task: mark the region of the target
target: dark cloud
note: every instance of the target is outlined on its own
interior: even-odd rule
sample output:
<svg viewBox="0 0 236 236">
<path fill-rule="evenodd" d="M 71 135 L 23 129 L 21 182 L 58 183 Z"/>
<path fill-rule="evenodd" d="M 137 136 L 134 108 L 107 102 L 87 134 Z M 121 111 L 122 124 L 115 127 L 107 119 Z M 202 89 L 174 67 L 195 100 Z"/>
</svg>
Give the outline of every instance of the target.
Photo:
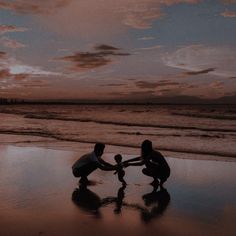
<svg viewBox="0 0 236 236">
<path fill-rule="evenodd" d="M 10 72 L 9 69 L 3 69 L 1 70 L 0 71 L 0 79 L 4 79 L 10 76 Z"/>
<path fill-rule="evenodd" d="M 71 56 L 67 56 L 60 58 L 66 61 L 70 61 L 75 63 L 75 69 L 90 69 L 100 67 L 109 64 L 111 61 L 111 59 L 105 58 L 99 53 L 82 52 L 80 53 L 75 53 L 75 54 Z"/>
<path fill-rule="evenodd" d="M 120 83 L 113 83 L 109 84 L 104 84 L 100 86 L 109 87 L 118 87 L 127 85 L 128 84 Z"/>
<path fill-rule="evenodd" d="M 112 59 L 109 57 L 120 56 L 127 56 L 131 54 L 127 53 L 120 52 L 120 49 L 107 45 L 99 45 L 94 48 L 96 50 L 92 52 L 79 52 L 69 56 L 65 56 L 57 59 L 66 61 L 73 62 L 74 65 L 73 70 L 88 69 L 92 69 L 107 65 L 108 64 L 112 62 Z"/>
<path fill-rule="evenodd" d="M 6 54 L 6 52 L 4 52 L 0 51 L 0 59 L 1 59 L 5 58 Z"/>
<path fill-rule="evenodd" d="M 64 7 L 71 3 L 71 0 L 53 0 L 41 1 L 21 0 L 5 1 L 7 0 L 0 0 L 0 9 L 2 9 L 14 11 L 21 14 L 48 14 L 52 12 L 56 9 Z"/>
<path fill-rule="evenodd" d="M 22 83 L 23 87 L 28 88 L 44 88 L 49 86 L 50 85 L 47 81 L 41 80 L 35 80 L 28 82 L 27 80 L 27 83 L 23 83 L 23 85 Z"/>
<path fill-rule="evenodd" d="M 194 85 L 186 85 L 186 88 L 192 89 L 197 88 L 200 86 Z"/>
<path fill-rule="evenodd" d="M 95 46 L 94 49 L 100 51 L 115 51 L 120 49 L 109 45 L 101 44 L 102 45 Z"/>
<path fill-rule="evenodd" d="M 207 73 L 212 72 L 216 70 L 216 68 L 210 68 L 206 69 L 197 71 L 190 71 L 183 73 L 186 75 L 194 75 L 205 74 L 209 74 Z"/>
<path fill-rule="evenodd" d="M 168 80 L 163 80 L 161 81 L 155 82 L 139 81 L 135 82 L 136 86 L 143 89 L 148 89 L 160 87 L 169 86 L 177 86 L 181 84 L 177 82 L 172 82 Z"/>
<path fill-rule="evenodd" d="M 155 90 L 149 90 L 147 91 L 135 91 L 131 92 L 128 94 L 128 98 L 136 98 L 138 99 L 143 98 L 147 99 L 151 98 L 156 97 L 155 94 Z"/>
</svg>

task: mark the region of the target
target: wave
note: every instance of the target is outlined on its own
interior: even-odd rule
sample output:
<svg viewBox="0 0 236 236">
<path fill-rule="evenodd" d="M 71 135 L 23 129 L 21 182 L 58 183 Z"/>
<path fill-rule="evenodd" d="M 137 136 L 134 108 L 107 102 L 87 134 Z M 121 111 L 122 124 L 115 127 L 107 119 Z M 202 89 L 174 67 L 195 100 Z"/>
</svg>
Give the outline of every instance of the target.
<svg viewBox="0 0 236 236">
<path fill-rule="evenodd" d="M 21 130 L 10 130 L 2 129 L 1 131 L 0 129 L 0 134 L 16 135 L 37 136 L 42 137 L 51 138 L 55 140 L 69 142 L 73 142 L 84 143 L 93 144 L 102 140 L 94 140 L 74 138 L 63 137 L 61 134 L 57 133 L 51 133 L 51 132 L 38 129 L 34 130 L 29 130 L 25 129 Z M 168 151 L 177 153 L 194 154 L 206 155 L 217 156 L 233 158 L 236 158 L 236 153 L 229 152 L 225 151 L 212 151 L 196 150 L 184 148 L 174 148 L 166 147 L 162 146 L 161 148 L 159 145 L 158 150 L 163 151 Z M 104 142 L 108 145 L 123 147 L 140 148 L 140 145 L 136 144 L 130 144 L 118 142 L 112 142 L 108 141 L 110 142 Z"/>
<path fill-rule="evenodd" d="M 137 131 L 139 132 L 125 132 L 121 131 L 116 133 L 119 133 L 117 134 L 130 135 L 143 136 L 147 136 L 164 137 L 190 137 L 207 138 L 225 138 L 225 134 L 190 134 L 158 134 L 148 133 L 144 133 Z M 235 137 L 236 135 L 236 134 L 229 134 L 226 136 L 230 136 Z"/>
<path fill-rule="evenodd" d="M 50 113 L 49 117 L 48 115 L 29 114 L 24 116 L 26 117 L 24 118 L 36 119 L 55 120 L 66 121 L 85 122 L 90 122 L 100 124 L 105 124 L 122 126 L 135 127 L 154 128 L 160 128 L 186 130 L 197 130 L 202 131 L 221 132 L 236 132 L 236 129 L 231 129 L 233 128 L 228 129 L 214 128 L 207 128 L 191 126 L 183 126 L 154 124 L 144 124 L 127 122 L 117 121 L 102 120 L 86 118 L 69 118 L 52 115 Z"/>
<path fill-rule="evenodd" d="M 211 128 L 205 127 L 187 126 L 175 125 L 157 124 L 153 124 L 135 123 L 123 121 L 116 121 L 96 119 L 86 118 L 80 118 L 82 117 L 76 118 L 62 117 L 59 113 L 53 112 L 43 111 L 39 113 L 23 111 L 21 110 L 16 110 L 2 109 L 0 112 L 1 113 L 11 114 L 22 115 L 26 118 L 31 119 L 50 120 L 54 120 L 70 122 L 88 122 L 92 123 L 108 125 L 123 126 L 131 127 L 156 128 L 166 129 L 185 130 L 194 130 L 210 132 L 225 132 L 229 133 L 236 132 L 236 129 L 232 128 Z M 185 113 L 175 113 L 178 114 L 186 115 Z"/>
<path fill-rule="evenodd" d="M 207 118 L 221 120 L 236 120 L 236 116 L 234 115 L 227 115 L 211 114 L 205 114 L 193 113 L 189 113 L 175 112 L 170 113 L 173 115 L 182 116 L 197 118 Z"/>
</svg>

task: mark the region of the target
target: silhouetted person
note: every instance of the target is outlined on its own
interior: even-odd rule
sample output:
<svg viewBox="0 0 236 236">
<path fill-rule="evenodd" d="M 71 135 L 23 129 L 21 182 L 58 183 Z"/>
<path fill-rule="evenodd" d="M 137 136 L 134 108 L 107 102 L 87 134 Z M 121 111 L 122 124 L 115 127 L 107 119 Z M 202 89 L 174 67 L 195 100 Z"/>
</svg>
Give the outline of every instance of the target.
<svg viewBox="0 0 236 236">
<path fill-rule="evenodd" d="M 114 158 L 117 164 L 116 166 L 116 170 L 114 174 L 117 174 L 118 176 L 119 181 L 124 185 L 127 185 L 126 181 L 124 179 L 125 174 L 124 167 L 122 161 L 122 156 L 120 154 L 116 154 Z"/>
<path fill-rule="evenodd" d="M 140 166 L 144 165 L 147 167 L 142 170 L 142 173 L 148 176 L 153 177 L 154 181 L 151 183 L 154 185 L 158 185 L 160 179 L 160 185 L 162 186 L 165 181 L 166 183 L 166 181 L 170 175 L 170 168 L 163 155 L 159 152 L 154 150 L 152 146 L 152 142 L 148 140 L 144 140 L 142 144 L 141 149 L 141 157 L 134 158 L 123 162 L 124 166 Z"/>
<path fill-rule="evenodd" d="M 144 222 L 147 223 L 151 220 L 158 217 L 162 216 L 162 215 L 167 208 L 170 202 L 170 196 L 168 192 L 164 187 L 160 188 L 160 190 L 156 192 L 154 186 L 154 190 L 150 193 L 143 195 L 143 197 L 142 197 L 146 206 L 148 207 L 152 206 L 151 210 L 146 209 L 141 212 L 141 217 Z"/>
<path fill-rule="evenodd" d="M 73 175 L 76 177 L 80 177 L 80 183 L 84 183 L 82 184 L 88 183 L 88 179 L 87 176 L 91 173 L 98 168 L 100 168 L 102 170 L 109 171 L 117 169 L 112 165 L 106 162 L 101 158 L 103 154 L 105 147 L 105 145 L 101 143 L 96 143 L 94 147 L 94 151 L 90 153 L 84 155 L 73 164 L 72 169 Z"/>
<path fill-rule="evenodd" d="M 100 197 L 96 194 L 90 190 L 89 190 L 85 184 L 81 184 L 79 188 L 75 189 L 73 193 L 72 194 L 72 199 L 75 204 L 80 208 L 85 211 L 90 213 L 96 216 L 96 217 L 100 217 L 100 214 L 99 209 L 102 205 L 102 203 Z"/>
</svg>

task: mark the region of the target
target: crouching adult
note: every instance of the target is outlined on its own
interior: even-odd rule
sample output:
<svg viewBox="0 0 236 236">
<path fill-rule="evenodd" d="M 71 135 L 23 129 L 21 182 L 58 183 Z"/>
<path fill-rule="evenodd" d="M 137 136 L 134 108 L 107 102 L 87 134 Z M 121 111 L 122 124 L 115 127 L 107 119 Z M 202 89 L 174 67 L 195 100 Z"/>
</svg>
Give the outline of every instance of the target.
<svg viewBox="0 0 236 236">
<path fill-rule="evenodd" d="M 81 157 L 74 163 L 72 167 L 72 171 L 74 176 L 80 178 L 79 182 L 85 184 L 89 182 L 87 177 L 90 174 L 98 168 L 105 171 L 111 171 L 116 169 L 115 166 L 103 160 L 102 157 L 105 148 L 105 144 L 101 143 L 96 143 L 94 147 L 94 148 L 93 152 L 86 154 Z"/>
</svg>

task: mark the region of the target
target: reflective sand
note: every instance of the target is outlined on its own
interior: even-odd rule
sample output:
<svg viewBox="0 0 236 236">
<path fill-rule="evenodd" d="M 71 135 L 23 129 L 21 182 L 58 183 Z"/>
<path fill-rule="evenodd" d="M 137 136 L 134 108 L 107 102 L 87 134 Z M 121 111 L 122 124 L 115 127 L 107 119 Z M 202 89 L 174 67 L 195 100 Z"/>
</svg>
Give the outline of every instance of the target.
<svg viewBox="0 0 236 236">
<path fill-rule="evenodd" d="M 171 177 L 165 186 L 166 190 L 153 192 L 153 188 L 148 183 L 152 180 L 141 174 L 141 168 L 131 167 L 126 169 L 126 179 L 129 184 L 126 188 L 122 188 L 113 172 L 107 172 L 97 171 L 89 177 L 97 183 L 85 189 L 76 189 L 78 181 L 71 176 L 71 165 L 82 153 L 88 149 L 81 146 L 81 153 L 62 151 L 58 151 L 40 148 L 5 146 L 0 146 L 0 235 L 68 235 L 72 236 L 77 235 L 160 235 L 234 235 L 236 228 L 235 222 L 236 218 L 236 162 L 186 160 L 171 158 L 167 159 L 172 169 Z M 107 153 L 105 158 L 112 161 L 113 153 Z M 125 158 L 132 157 L 123 153 Z"/>
</svg>

